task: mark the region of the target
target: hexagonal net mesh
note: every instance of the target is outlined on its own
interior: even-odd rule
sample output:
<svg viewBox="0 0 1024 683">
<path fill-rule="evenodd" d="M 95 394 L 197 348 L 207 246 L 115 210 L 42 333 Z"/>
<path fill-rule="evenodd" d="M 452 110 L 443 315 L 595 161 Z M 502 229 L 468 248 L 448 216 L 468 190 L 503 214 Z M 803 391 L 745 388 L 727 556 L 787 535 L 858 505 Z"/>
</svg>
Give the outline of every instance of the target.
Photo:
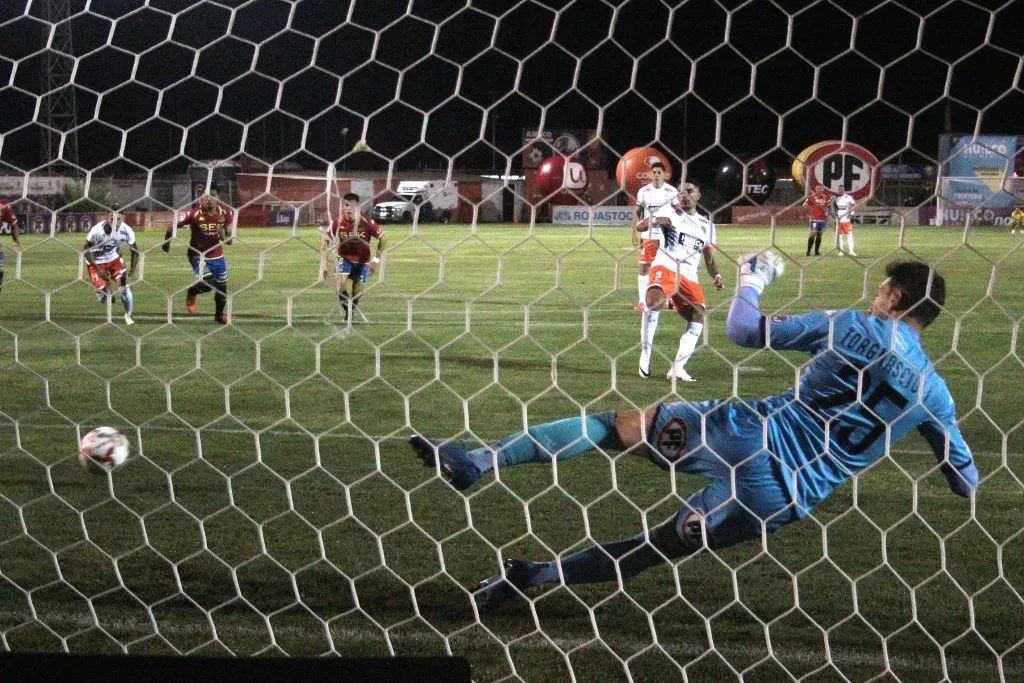
<svg viewBox="0 0 1024 683">
<path fill-rule="evenodd" d="M 1022 203 L 1020 2 L 647 0 L 391 1 L 178 0 L 15 0 L 0 7 L 0 194 L 8 205 L 0 262 L 0 638 L 6 650 L 249 655 L 457 655 L 469 657 L 477 679 L 1018 680 L 1024 675 L 1019 378 L 1022 253 L 1011 211 Z M 786 268 L 760 301 L 773 326 L 812 311 L 866 311 L 893 260 L 923 260 L 945 277 L 947 297 L 920 340 L 957 405 L 951 418 L 920 397 L 872 399 L 869 367 L 832 368 L 854 386 L 838 414 L 820 414 L 823 443 L 796 449 L 803 463 L 754 486 L 785 501 L 734 538 L 726 528 L 652 533 L 713 479 L 725 497 L 706 504 L 732 521 L 753 511 L 745 468 L 784 451 L 773 427 L 786 411 L 834 409 L 801 393 L 785 394 L 813 362 L 805 347 L 744 349 L 725 323 L 742 283 L 741 255 L 772 248 Z M 698 185 L 697 210 L 718 225 L 713 267 L 725 280 L 721 293 L 700 265 L 706 310 L 662 311 L 656 338 L 651 315 L 634 311 L 644 287 L 631 234 L 635 200 L 615 179 L 618 161 L 638 147 L 625 171 L 647 182 L 653 155 L 667 163 L 668 186 Z M 672 404 L 677 423 L 655 425 L 654 449 L 679 454 L 688 424 L 692 447 L 666 473 L 618 440 L 607 413 L 617 411 L 622 432 L 632 409 Z M 769 451 L 718 452 L 723 427 L 711 399 L 782 396 L 752 418 Z M 76 443 L 101 424 L 121 428 L 132 446 L 126 464 L 97 477 L 76 465 Z M 857 201 L 852 237 L 838 244 L 831 221 L 816 245 L 804 201 L 818 183 L 830 200 L 842 184 Z M 841 462 L 831 495 L 772 534 L 808 493 L 795 481 L 870 439 L 872 458 Z M 947 434 L 958 424 L 982 479 L 970 502 L 951 494 L 944 473 L 962 452 Z M 940 436 L 904 435 L 889 403 L 943 422 Z M 367 250 L 329 231 L 348 205 L 362 208 Z M 115 209 L 133 234 L 106 248 L 85 233 Z M 418 451 L 407 443 L 416 434 L 469 450 Z M 928 372 L 877 363 L 917 387 Z M 664 376 L 682 356 L 693 383 Z M 497 589 L 505 572 L 521 589 Z M 831 352 L 828 327 L 815 351 Z M 502 565 L 512 557 L 546 564 Z M 530 427 L 530 437 L 497 442 Z"/>
</svg>

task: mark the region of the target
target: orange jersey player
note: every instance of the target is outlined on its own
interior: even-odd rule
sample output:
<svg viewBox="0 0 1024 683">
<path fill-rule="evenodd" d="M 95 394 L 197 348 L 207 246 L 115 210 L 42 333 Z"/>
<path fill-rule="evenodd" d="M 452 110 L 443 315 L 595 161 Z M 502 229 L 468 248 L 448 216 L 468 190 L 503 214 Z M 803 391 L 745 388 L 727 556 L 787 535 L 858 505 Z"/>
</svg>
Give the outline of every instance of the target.
<svg viewBox="0 0 1024 683">
<path fill-rule="evenodd" d="M 225 244 L 230 245 L 233 239 L 230 232 L 235 212 L 217 201 L 217 188 L 212 188 L 177 223 L 177 228 L 190 227 L 190 240 L 186 253 L 197 282 L 187 289 L 186 310 L 190 313 L 196 313 L 196 300 L 199 294 L 211 291 L 215 292 L 215 322 L 227 325 L 228 319 L 225 311 L 227 298 L 228 268 L 223 248 Z M 172 230 L 168 229 L 162 249 L 169 252 Z"/>
<path fill-rule="evenodd" d="M 20 250 L 18 220 L 11 207 L 6 201 L 0 200 L 0 224 L 5 224 L 9 226 L 11 233 L 13 243 L 16 249 Z M 5 256 L 1 245 L 0 247 L 0 292 L 2 290 L 5 266 Z"/>
<path fill-rule="evenodd" d="M 335 268 L 335 288 L 338 294 L 341 311 L 346 323 L 351 323 L 353 312 L 359 312 L 357 307 L 362 295 L 362 289 L 368 278 L 380 263 L 386 246 L 386 238 L 380 225 L 360 211 L 360 199 L 358 195 L 350 192 L 344 196 L 341 214 L 334 219 L 325 234 L 320 249 L 323 254 L 321 270 L 326 270 L 326 254 L 330 244 L 337 243 L 337 254 Z M 377 239 L 376 253 L 371 256 L 370 240 Z M 351 281 L 351 295 L 347 286 Z"/>
</svg>

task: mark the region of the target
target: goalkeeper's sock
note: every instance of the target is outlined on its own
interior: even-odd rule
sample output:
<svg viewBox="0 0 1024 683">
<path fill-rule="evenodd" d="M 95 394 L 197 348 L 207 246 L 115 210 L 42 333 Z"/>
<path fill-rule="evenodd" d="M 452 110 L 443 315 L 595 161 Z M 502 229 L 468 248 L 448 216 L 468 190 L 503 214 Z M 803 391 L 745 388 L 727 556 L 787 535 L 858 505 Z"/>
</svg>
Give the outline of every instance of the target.
<svg viewBox="0 0 1024 683">
<path fill-rule="evenodd" d="M 690 322 L 684 332 L 681 336 L 676 356 L 674 362 L 676 366 L 685 366 L 686 363 L 693 354 L 698 343 L 704 326 L 703 323 L 695 322 Z"/>
<path fill-rule="evenodd" d="M 646 304 L 646 294 L 648 287 L 649 275 L 638 275 L 638 301 L 642 303 Z"/>
<path fill-rule="evenodd" d="M 808 237 L 806 255 L 811 255 L 811 251 L 814 244 L 815 237 L 813 233 Z"/>
<path fill-rule="evenodd" d="M 123 304 L 126 315 L 131 316 L 133 310 L 134 298 L 130 287 L 126 286 L 120 289 L 121 291 Z"/>
<path fill-rule="evenodd" d="M 660 311 L 645 311 L 642 316 L 641 333 L 641 351 L 648 351 L 652 348 L 654 339 L 658 325 L 660 316 Z"/>
<path fill-rule="evenodd" d="M 604 449 L 622 447 L 615 428 L 616 412 L 610 411 L 581 417 L 568 418 L 531 427 L 527 432 L 518 432 L 492 445 L 471 450 L 466 454 L 470 461 L 482 472 L 493 470 L 495 462 L 499 468 L 531 462 L 550 462 L 552 458 L 561 461 L 592 451 L 596 446 Z"/>
<path fill-rule="evenodd" d="M 665 561 L 663 557 L 647 540 L 643 533 L 631 538 L 595 545 L 555 562 L 539 563 L 539 571 L 531 578 L 531 585 L 535 586 L 559 582 L 559 565 L 566 584 L 574 584 L 613 581 L 617 579 L 616 564 L 624 580 Z"/>
</svg>

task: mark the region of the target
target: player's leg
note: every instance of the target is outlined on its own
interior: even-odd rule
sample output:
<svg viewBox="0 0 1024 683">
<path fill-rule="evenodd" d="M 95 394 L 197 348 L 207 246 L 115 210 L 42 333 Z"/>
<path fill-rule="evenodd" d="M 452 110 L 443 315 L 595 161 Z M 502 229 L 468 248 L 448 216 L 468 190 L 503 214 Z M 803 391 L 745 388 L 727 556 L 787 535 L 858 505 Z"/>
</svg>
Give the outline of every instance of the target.
<svg viewBox="0 0 1024 683">
<path fill-rule="evenodd" d="M 351 323 L 351 301 L 349 293 L 349 281 L 352 279 L 353 263 L 345 259 L 341 258 L 337 262 L 335 283 L 342 320 L 347 323 Z"/>
<path fill-rule="evenodd" d="M 699 342 L 704 328 L 706 298 L 701 287 L 697 283 L 681 278 L 679 284 L 678 292 L 674 298 L 677 309 L 682 317 L 686 320 L 687 324 L 681 336 L 672 367 L 665 377 L 690 382 L 695 381 L 691 375 L 686 371 L 685 366 L 694 353 Z"/>
<path fill-rule="evenodd" d="M 846 233 L 847 243 L 850 256 L 856 256 L 854 236 L 851 222 L 844 225 Z"/>
<path fill-rule="evenodd" d="M 226 313 L 226 308 L 228 289 L 228 268 L 225 255 L 215 259 L 208 259 L 205 263 L 211 278 L 210 285 L 214 292 L 215 300 L 215 311 L 214 320 L 220 324 L 228 324 L 228 319 Z"/>
<path fill-rule="evenodd" d="M 815 226 L 815 222 L 811 221 L 809 225 L 809 229 L 806 252 L 807 257 L 811 255 L 811 254 L 814 243 L 814 239 L 816 231 Z"/>
<path fill-rule="evenodd" d="M 196 313 L 196 300 L 198 295 L 210 291 L 212 288 L 210 282 L 205 278 L 202 270 L 201 257 L 197 254 L 190 254 L 188 258 L 194 275 L 195 282 L 186 290 L 186 301 L 185 306 L 188 313 L 192 314 Z"/>
<path fill-rule="evenodd" d="M 127 280 L 127 271 L 122 260 L 118 259 L 115 266 L 112 267 L 111 272 L 112 277 L 109 282 L 110 285 L 115 285 L 118 291 L 120 292 L 125 313 L 124 317 L 126 325 L 133 325 L 134 321 L 132 316 L 134 303 L 134 299 L 133 294 Z"/>
<path fill-rule="evenodd" d="M 650 275 L 648 288 L 644 294 L 645 309 L 641 314 L 641 352 L 639 366 L 639 374 L 643 377 L 649 377 L 654 338 L 657 330 L 661 311 L 668 303 L 665 287 L 674 286 L 673 274 L 663 267 L 657 267 Z"/>
<path fill-rule="evenodd" d="M 4 252 L 0 249 L 0 292 L 2 292 L 3 283 L 4 279 L 5 263 L 5 256 Z"/>
<path fill-rule="evenodd" d="M 106 304 L 109 299 L 107 288 L 107 279 L 102 266 L 99 268 L 90 263 L 86 263 L 86 269 L 97 300 L 102 304 Z"/>
<path fill-rule="evenodd" d="M 814 255 L 819 257 L 821 243 L 825 226 L 823 221 L 819 223 L 819 224 L 815 232 L 814 237 Z"/>
<path fill-rule="evenodd" d="M 638 298 L 635 310 L 643 312 L 646 298 L 646 294 L 649 284 L 651 265 L 657 252 L 659 244 L 658 240 L 641 239 L 641 243 L 638 253 Z"/>
<path fill-rule="evenodd" d="M 358 306 L 363 293 L 364 286 L 368 278 L 369 272 L 369 266 L 366 264 L 353 264 L 353 269 L 350 275 L 350 279 L 352 286 L 351 306 L 353 320 L 357 313 L 365 322 L 366 318 L 362 312 L 358 310 Z"/>
</svg>

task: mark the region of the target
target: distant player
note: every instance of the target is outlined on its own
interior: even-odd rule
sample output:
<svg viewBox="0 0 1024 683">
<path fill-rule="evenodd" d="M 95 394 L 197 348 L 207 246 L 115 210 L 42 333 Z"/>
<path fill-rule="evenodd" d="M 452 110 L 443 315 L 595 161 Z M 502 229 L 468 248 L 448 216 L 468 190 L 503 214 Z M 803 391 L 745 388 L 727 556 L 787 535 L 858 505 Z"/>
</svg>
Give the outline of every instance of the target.
<svg viewBox="0 0 1024 683">
<path fill-rule="evenodd" d="M 650 377 L 652 348 L 660 311 L 671 303 L 677 311 L 687 322 L 672 366 L 667 374 L 667 378 L 690 382 L 695 381 L 685 369 L 685 365 L 694 352 L 704 328 L 706 297 L 698 281 L 698 268 L 702 255 L 707 269 L 719 291 L 724 287 L 722 277 L 714 258 L 714 246 L 716 242 L 716 229 L 711 220 L 697 212 L 697 204 L 701 196 L 699 189 L 694 183 L 684 183 L 676 201 L 660 208 L 647 220 L 651 226 L 657 226 L 663 236 L 664 246 L 658 250 L 651 267 L 649 284 L 645 294 L 646 309 L 642 315 L 639 373 L 642 377 Z"/>
<path fill-rule="evenodd" d="M 21 247 L 19 240 L 19 227 L 17 218 L 8 202 L 0 199 L 0 225 L 7 225 L 10 230 L 13 244 L 15 249 L 20 251 Z M 3 283 L 5 271 L 5 253 L 0 243 L 0 292 L 2 292 Z"/>
<path fill-rule="evenodd" d="M 795 388 L 760 400 L 732 398 L 698 402 L 661 403 L 649 409 L 593 414 L 539 425 L 474 451 L 414 436 L 409 443 L 430 468 L 438 460 L 441 472 L 458 490 L 470 488 L 486 470 L 531 462 L 549 464 L 593 450 L 631 450 L 670 471 L 696 474 L 708 480 L 708 486 L 689 497 L 674 517 L 631 538 L 593 546 L 550 563 L 505 559 L 501 573 L 483 580 L 473 598 L 480 612 L 490 611 L 529 587 L 562 582 L 573 584 L 626 579 L 650 567 L 709 549 L 718 549 L 755 539 L 805 517 L 836 488 L 890 453 L 891 445 L 916 430 L 929 444 L 953 493 L 970 498 L 980 477 L 960 430 L 951 394 L 920 345 L 919 333 L 938 316 L 945 299 L 944 279 L 924 262 L 891 262 L 868 311 L 816 311 L 805 315 L 766 317 L 760 311 L 761 293 L 782 273 L 783 259 L 769 252 L 742 257 L 739 292 L 727 316 L 727 335 L 742 347 L 808 352 L 812 355 Z"/>
<path fill-rule="evenodd" d="M 832 213 L 835 219 L 838 241 L 837 245 L 840 255 L 847 253 L 852 256 L 856 256 L 852 222 L 856 206 L 856 201 L 850 194 L 846 193 L 844 186 L 840 185 L 832 203 Z M 848 249 L 844 242 L 844 237 L 848 243 Z"/>
<path fill-rule="evenodd" d="M 235 213 L 219 202 L 217 188 L 211 187 L 210 191 L 206 194 L 187 212 L 177 224 L 177 228 L 190 227 L 190 240 L 186 253 L 194 275 L 198 281 L 187 289 L 185 308 L 189 314 L 196 314 L 196 300 L 199 295 L 211 291 L 215 293 L 215 321 L 220 324 L 228 324 L 228 318 L 225 311 L 228 287 L 228 268 L 223 246 L 232 244 L 233 238 L 231 231 Z M 169 253 L 173 231 L 168 228 L 162 250 Z"/>
<path fill-rule="evenodd" d="M 1011 214 L 1010 226 L 1012 233 L 1018 231 L 1024 232 L 1024 208 L 1020 207 L 1016 207 Z M 0 260 L 0 267 L 2 267 L 2 260 Z M 0 272 L 0 278 L 2 278 L 2 272 Z"/>
<path fill-rule="evenodd" d="M 639 247 L 638 302 L 635 306 L 635 310 L 644 312 L 650 267 L 661 244 L 662 238 L 660 226 L 647 224 L 646 230 L 640 230 L 639 226 L 643 223 L 642 219 L 652 216 L 657 210 L 672 203 L 678 196 L 677 188 L 669 184 L 664 164 L 656 160 L 651 166 L 652 182 L 640 188 L 636 198 L 636 219 L 632 227 L 632 242 L 634 247 Z"/>
<path fill-rule="evenodd" d="M 107 289 L 115 287 L 120 291 L 125 312 L 124 317 L 126 325 L 134 325 L 133 314 L 134 297 L 128 282 L 134 277 L 137 267 L 140 253 L 137 246 L 133 229 L 123 221 L 115 206 L 106 219 L 92 226 L 87 235 L 85 243 L 82 248 L 87 264 L 87 270 L 96 298 L 105 305 L 112 294 Z M 129 268 L 126 270 L 119 248 L 123 244 L 127 246 L 131 255 Z"/>
<path fill-rule="evenodd" d="M 812 247 L 816 256 L 820 255 L 820 246 L 823 233 L 826 227 L 831 201 L 831 195 L 825 191 L 825 187 L 819 184 L 815 187 L 814 192 L 807 197 L 803 204 L 808 209 L 809 219 L 809 232 L 806 255 L 811 256 Z"/>
<path fill-rule="evenodd" d="M 380 263 L 386 246 L 386 238 L 380 225 L 360 211 L 360 196 L 351 192 L 343 196 L 341 213 L 333 220 L 321 243 L 320 249 L 324 256 L 333 243 L 337 243 L 337 256 L 335 266 L 335 285 L 343 318 L 347 323 L 351 323 L 362 295 L 362 289 L 369 276 L 373 274 Z M 370 240 L 376 238 L 376 253 L 371 257 Z M 351 295 L 348 285 L 351 281 Z M 321 261 L 326 264 L 326 257 Z"/>
</svg>

